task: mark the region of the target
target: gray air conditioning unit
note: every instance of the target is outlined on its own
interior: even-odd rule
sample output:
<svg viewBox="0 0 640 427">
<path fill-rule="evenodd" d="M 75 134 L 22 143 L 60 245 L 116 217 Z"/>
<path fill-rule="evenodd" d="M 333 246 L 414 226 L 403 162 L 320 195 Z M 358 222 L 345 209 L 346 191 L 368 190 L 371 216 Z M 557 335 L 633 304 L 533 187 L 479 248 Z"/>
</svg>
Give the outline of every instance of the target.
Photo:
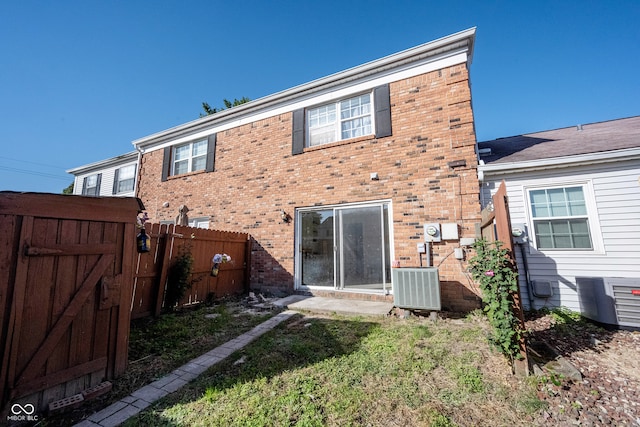
<svg viewBox="0 0 640 427">
<path fill-rule="evenodd" d="M 613 278 L 591 277 L 577 277 L 576 281 L 579 300 L 582 315 L 593 320 L 603 323 L 636 328 L 640 327 L 640 278 Z"/>
<path fill-rule="evenodd" d="M 400 308 L 420 310 L 426 310 L 441 311 L 441 306 L 440 289 L 438 272 L 438 268 L 392 268 L 392 280 L 394 292 L 394 305 Z"/>
</svg>

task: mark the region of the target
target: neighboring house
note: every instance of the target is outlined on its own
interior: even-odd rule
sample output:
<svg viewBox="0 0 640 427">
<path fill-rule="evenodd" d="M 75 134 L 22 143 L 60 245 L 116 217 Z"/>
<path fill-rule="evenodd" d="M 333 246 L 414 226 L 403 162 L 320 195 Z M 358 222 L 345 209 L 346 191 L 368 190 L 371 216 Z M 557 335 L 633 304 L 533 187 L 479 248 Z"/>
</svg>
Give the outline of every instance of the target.
<svg viewBox="0 0 640 427">
<path fill-rule="evenodd" d="M 482 186 L 481 199 L 484 207 L 503 179 L 506 183 L 512 227 L 524 230 L 523 243 L 515 249 L 521 275 L 520 287 L 525 307 L 564 307 L 581 312 L 586 316 L 605 323 L 640 326 L 640 116 L 516 136 L 478 143 L 480 162 L 478 173 Z"/>
<path fill-rule="evenodd" d="M 357 293 L 366 298 L 386 298 L 395 291 L 391 279 L 391 265 L 406 267 L 430 264 L 439 268 L 443 308 L 464 310 L 478 307 L 477 290 L 466 273 L 466 262 L 455 257 L 460 255 L 460 237 L 466 245 L 473 239 L 480 210 L 475 137 L 469 75 L 476 29 L 470 29 L 441 39 L 144 137 L 133 142 L 141 157 L 138 193 L 153 221 L 172 221 L 180 205 L 189 206 L 189 217 L 206 219 L 210 229 L 249 232 L 253 239 L 250 287 L 279 292 L 310 291 L 319 294 Z M 442 225 L 442 240 L 430 244 L 431 256 L 428 261 L 418 251 L 418 243 L 424 242 L 427 223 Z"/>
<path fill-rule="evenodd" d="M 90 164 L 67 170 L 66 172 L 74 175 L 74 187 L 73 194 L 79 195 L 98 196 L 109 196 L 130 197 L 135 195 L 138 157 L 138 152 L 134 151 L 119 156 Z"/>
</svg>

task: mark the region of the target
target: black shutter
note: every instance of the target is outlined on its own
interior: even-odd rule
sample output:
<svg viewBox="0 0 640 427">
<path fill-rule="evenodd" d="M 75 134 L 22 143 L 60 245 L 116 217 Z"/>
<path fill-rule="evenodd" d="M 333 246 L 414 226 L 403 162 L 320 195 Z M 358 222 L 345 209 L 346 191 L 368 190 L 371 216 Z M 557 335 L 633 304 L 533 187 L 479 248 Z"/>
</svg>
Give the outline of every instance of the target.
<svg viewBox="0 0 640 427">
<path fill-rule="evenodd" d="M 216 146 L 217 134 L 213 134 L 208 136 L 208 144 L 206 162 L 206 167 L 205 172 L 213 172 L 215 164 L 215 154 Z"/>
<path fill-rule="evenodd" d="M 118 193 L 118 185 L 119 169 L 116 169 L 114 173 L 113 185 L 112 194 L 115 195 Z"/>
<path fill-rule="evenodd" d="M 304 127 L 305 119 L 305 113 L 304 109 L 298 109 L 293 112 L 293 122 L 292 145 L 292 155 L 302 154 L 304 150 L 304 141 L 305 131 Z"/>
<path fill-rule="evenodd" d="M 169 175 L 171 163 L 171 147 L 165 147 L 164 149 L 164 153 L 162 169 L 162 175 L 161 180 L 166 182 Z"/>
<path fill-rule="evenodd" d="M 377 87 L 374 90 L 375 118 L 375 128 L 376 126 L 375 134 L 376 138 L 386 137 L 392 135 L 391 120 L 390 95 L 389 85 L 385 84 Z"/>
<path fill-rule="evenodd" d="M 86 176 L 83 180 L 82 193 L 82 195 L 87 195 L 87 178 Z"/>
</svg>

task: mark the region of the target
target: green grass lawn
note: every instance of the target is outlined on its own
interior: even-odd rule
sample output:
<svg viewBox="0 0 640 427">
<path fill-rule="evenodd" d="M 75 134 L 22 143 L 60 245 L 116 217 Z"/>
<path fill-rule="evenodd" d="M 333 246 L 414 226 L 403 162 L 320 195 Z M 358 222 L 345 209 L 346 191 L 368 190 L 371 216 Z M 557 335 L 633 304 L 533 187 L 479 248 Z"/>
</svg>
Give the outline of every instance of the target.
<svg viewBox="0 0 640 427">
<path fill-rule="evenodd" d="M 536 396 L 535 384 L 515 378 L 505 359 L 490 349 L 486 339 L 488 328 L 484 318 L 473 315 L 461 320 L 441 320 L 435 323 L 415 316 L 409 319 L 325 316 L 297 315 L 209 370 L 184 388 L 164 398 L 125 424 L 129 426 L 323 426 L 471 426 L 481 425 L 500 426 L 531 425 L 544 404 Z"/>
</svg>

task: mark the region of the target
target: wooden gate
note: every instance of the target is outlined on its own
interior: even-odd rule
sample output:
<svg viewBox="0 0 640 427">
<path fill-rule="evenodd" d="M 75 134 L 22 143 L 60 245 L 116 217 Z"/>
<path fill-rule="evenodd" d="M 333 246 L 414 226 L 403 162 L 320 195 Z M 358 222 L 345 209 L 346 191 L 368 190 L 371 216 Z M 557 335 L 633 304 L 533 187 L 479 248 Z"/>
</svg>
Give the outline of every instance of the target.
<svg viewBox="0 0 640 427">
<path fill-rule="evenodd" d="M 0 267 L 0 355 L 2 362 L 0 370 L 0 407 L 8 407 L 7 403 L 31 404 L 41 412 L 51 402 L 72 396 L 124 372 L 127 363 L 132 273 L 135 248 L 135 222 L 137 213 L 141 208 L 139 200 L 134 198 L 96 198 L 67 195 L 0 193 L 0 253 L 2 257 Z"/>
<path fill-rule="evenodd" d="M 502 247 L 509 251 L 509 256 L 513 262 L 514 269 L 516 266 L 512 236 L 512 230 L 505 182 L 502 181 L 498 190 L 492 197 L 492 203 L 482 211 L 481 236 L 489 242 L 498 241 L 502 242 Z M 516 362 L 514 368 L 518 374 L 526 375 L 528 372 L 528 364 L 526 346 L 524 338 L 520 342 L 520 351 L 522 359 Z M 524 315 L 522 305 L 520 291 L 518 286 L 518 290 L 513 296 L 514 305 L 513 309 L 514 313 L 519 319 L 521 328 L 524 332 Z"/>
<path fill-rule="evenodd" d="M 204 229 L 168 224 L 147 224 L 145 228 L 151 239 L 151 252 L 138 254 L 135 266 L 132 305 L 131 309 L 133 319 L 159 314 L 165 305 L 165 287 L 172 285 L 167 283 L 167 275 L 173 261 L 183 251 L 188 251 L 194 259 L 191 277 L 192 285 L 177 306 L 186 306 L 203 302 L 210 297 L 216 298 L 234 294 L 240 294 L 248 290 L 250 261 L 250 243 L 248 234 Z M 212 258 L 216 253 L 227 254 L 232 258 L 230 263 L 221 264 L 218 276 L 211 276 Z"/>
</svg>

